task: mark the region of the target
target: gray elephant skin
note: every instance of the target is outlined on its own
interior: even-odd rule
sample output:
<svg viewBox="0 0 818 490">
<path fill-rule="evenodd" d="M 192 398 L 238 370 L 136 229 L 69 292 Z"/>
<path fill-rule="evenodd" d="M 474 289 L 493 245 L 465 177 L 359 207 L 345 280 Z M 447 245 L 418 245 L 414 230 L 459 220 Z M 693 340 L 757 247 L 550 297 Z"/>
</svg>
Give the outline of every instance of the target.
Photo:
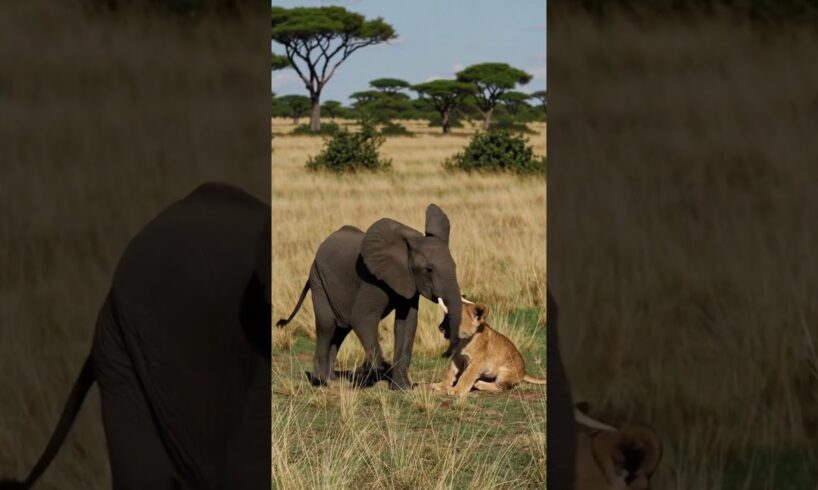
<svg viewBox="0 0 818 490">
<path fill-rule="evenodd" d="M 561 358 L 559 346 L 559 315 L 557 303 L 550 290 L 547 290 L 546 364 L 548 381 L 546 390 L 548 415 L 546 424 L 547 450 L 547 489 L 573 490 L 575 486 L 576 470 L 575 471 L 577 429 L 574 415 L 575 411 L 569 384 Z"/>
<path fill-rule="evenodd" d="M 270 254 L 270 206 L 239 189 L 221 184 L 204 184 L 154 218 L 130 241 L 116 269 L 110 291 L 99 314 L 92 346 L 48 446 L 24 482 L 7 481 L 0 484 L 0 489 L 30 488 L 48 465 L 65 438 L 89 388 L 96 382 L 100 392 L 103 422 L 114 490 L 226 489 L 231 488 L 269 490 L 271 484 L 270 465 Z"/>
<path fill-rule="evenodd" d="M 425 234 L 389 218 L 382 218 L 371 225 L 365 232 L 353 226 L 343 226 L 324 240 L 317 250 L 308 278 L 290 318 L 278 320 L 277 326 L 282 327 L 291 321 L 300 308 L 308 291 L 312 291 L 317 339 L 313 373 L 308 375 L 313 385 L 320 386 L 339 375 L 333 370 L 339 348 L 350 331 L 354 330 L 364 348 L 366 357 L 364 364 L 353 377 L 356 385 L 366 386 L 381 380 L 389 381 L 391 389 L 412 389 L 408 373 L 417 324 L 419 296 L 447 305 L 452 327 L 450 343 L 458 338 L 461 299 L 455 264 L 449 249 L 450 222 L 447 216 L 436 204 L 430 204 L 426 210 Z M 395 311 L 393 360 L 391 365 L 385 361 L 378 339 L 378 323 L 392 311 Z"/>
</svg>

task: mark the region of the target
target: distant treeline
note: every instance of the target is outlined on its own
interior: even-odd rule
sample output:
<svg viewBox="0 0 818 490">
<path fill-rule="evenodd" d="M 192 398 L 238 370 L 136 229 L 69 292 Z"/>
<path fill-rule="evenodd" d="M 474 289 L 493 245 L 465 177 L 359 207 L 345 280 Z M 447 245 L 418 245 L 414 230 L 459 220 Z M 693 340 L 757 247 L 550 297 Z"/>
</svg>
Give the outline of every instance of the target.
<svg viewBox="0 0 818 490">
<path fill-rule="evenodd" d="M 806 20 L 813 21 L 818 19 L 818 0 L 568 0 L 560 3 L 563 7 L 578 8 L 599 15 L 603 15 L 615 10 L 644 15 L 683 14 L 695 14 L 720 12 L 725 12 L 756 21 L 797 20 Z"/>
</svg>

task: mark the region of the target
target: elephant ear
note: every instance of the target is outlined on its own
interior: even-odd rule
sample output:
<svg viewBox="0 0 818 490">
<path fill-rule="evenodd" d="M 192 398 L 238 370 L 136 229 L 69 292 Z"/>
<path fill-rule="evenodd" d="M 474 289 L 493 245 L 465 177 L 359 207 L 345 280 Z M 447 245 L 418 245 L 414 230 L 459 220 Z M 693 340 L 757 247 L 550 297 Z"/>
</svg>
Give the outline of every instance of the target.
<svg viewBox="0 0 818 490">
<path fill-rule="evenodd" d="M 433 236 L 438 238 L 448 245 L 449 241 L 450 227 L 450 223 L 446 214 L 436 205 L 432 203 L 427 207 L 426 211 L 425 236 Z"/>
<path fill-rule="evenodd" d="M 271 241 L 271 217 L 268 215 L 263 225 L 258 238 L 254 269 L 254 274 L 257 280 L 264 286 L 265 302 L 271 305 L 271 256 L 272 252 Z"/>
<path fill-rule="evenodd" d="M 412 298 L 416 292 L 416 286 L 409 262 L 409 239 L 423 236 L 418 232 L 392 219 L 384 218 L 372 224 L 365 233 L 361 248 L 361 255 L 366 266 L 375 277 L 384 282 L 392 289 L 404 298 Z"/>
</svg>

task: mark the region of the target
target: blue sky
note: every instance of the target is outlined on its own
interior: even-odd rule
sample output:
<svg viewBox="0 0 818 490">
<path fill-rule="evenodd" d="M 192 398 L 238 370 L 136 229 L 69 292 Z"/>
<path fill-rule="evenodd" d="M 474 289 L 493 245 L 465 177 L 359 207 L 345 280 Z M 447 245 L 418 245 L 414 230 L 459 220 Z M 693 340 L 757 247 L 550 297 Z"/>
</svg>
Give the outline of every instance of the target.
<svg viewBox="0 0 818 490">
<path fill-rule="evenodd" d="M 455 72 L 471 64 L 483 62 L 504 62 L 533 74 L 535 78 L 520 90 L 527 92 L 546 89 L 546 0 L 274 0 L 273 5 L 285 7 L 331 5 L 339 5 L 370 18 L 381 17 L 394 27 L 399 37 L 388 44 L 366 47 L 356 52 L 344 62 L 324 89 L 322 100 L 339 100 L 345 104 L 349 104 L 348 94 L 367 89 L 369 80 L 383 77 L 398 78 L 417 83 L 436 78 L 453 78 Z M 294 94 L 308 95 L 295 71 L 288 69 L 272 73 L 272 89 L 277 95 Z M 273 51 L 281 55 L 284 51 L 281 46 L 273 42 Z"/>
</svg>

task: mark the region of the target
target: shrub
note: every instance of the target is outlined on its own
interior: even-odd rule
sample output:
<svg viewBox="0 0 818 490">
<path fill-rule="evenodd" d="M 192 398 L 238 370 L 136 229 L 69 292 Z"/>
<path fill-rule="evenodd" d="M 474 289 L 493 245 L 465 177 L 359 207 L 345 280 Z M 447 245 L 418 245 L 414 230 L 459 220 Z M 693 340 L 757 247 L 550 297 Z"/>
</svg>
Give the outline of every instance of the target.
<svg viewBox="0 0 818 490">
<path fill-rule="evenodd" d="M 291 134 L 294 135 L 321 136 L 331 136 L 336 134 L 340 130 L 340 126 L 338 124 L 331 122 L 325 122 L 321 124 L 319 131 L 312 131 L 307 123 L 298 126 L 292 130 Z"/>
<path fill-rule="evenodd" d="M 537 134 L 536 131 L 531 130 L 525 122 L 519 121 L 509 117 L 500 117 L 493 120 L 489 128 L 489 131 L 498 132 L 508 132 L 530 134 Z"/>
<path fill-rule="evenodd" d="M 379 134 L 372 121 L 364 118 L 361 122 L 361 130 L 355 133 L 351 132 L 346 128 L 342 128 L 325 141 L 325 146 L 322 152 L 315 157 L 310 157 L 306 165 L 307 170 L 327 170 L 338 173 L 365 170 L 369 171 L 386 170 L 391 169 L 391 160 L 381 159 L 378 152 L 379 147 L 383 144 L 385 138 Z"/>
<path fill-rule="evenodd" d="M 444 167 L 449 170 L 477 171 L 481 172 L 502 171 L 508 171 L 520 174 L 537 174 L 546 175 L 546 157 L 535 157 L 532 149 L 528 144 L 527 138 L 504 131 L 491 131 L 474 135 L 464 151 L 453 156 L 444 161 Z"/>
<path fill-rule="evenodd" d="M 407 129 L 402 125 L 396 123 L 390 122 L 386 122 L 381 129 L 380 134 L 386 136 L 412 136 L 413 134 Z"/>
</svg>

